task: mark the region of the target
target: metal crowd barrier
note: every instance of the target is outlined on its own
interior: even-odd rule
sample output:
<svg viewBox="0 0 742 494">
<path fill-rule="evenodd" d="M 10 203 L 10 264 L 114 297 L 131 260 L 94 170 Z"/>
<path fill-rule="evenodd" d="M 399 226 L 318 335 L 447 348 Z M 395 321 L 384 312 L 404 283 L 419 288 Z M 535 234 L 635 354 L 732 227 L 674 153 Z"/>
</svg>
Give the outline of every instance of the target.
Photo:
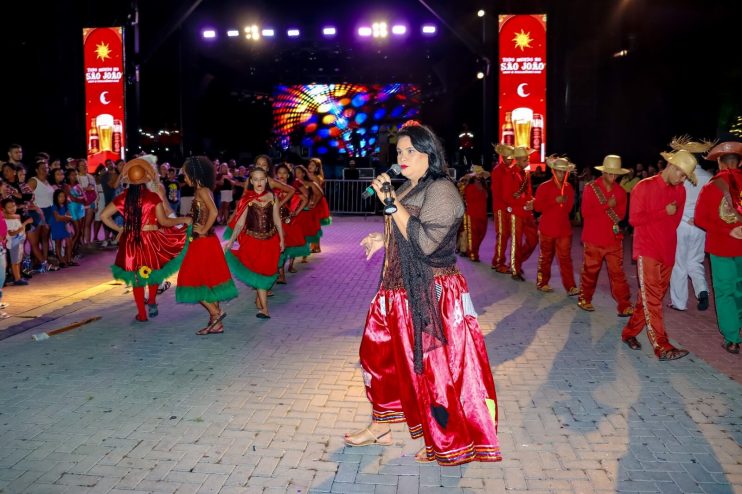
<svg viewBox="0 0 742 494">
<path fill-rule="evenodd" d="M 350 214 L 373 215 L 381 212 L 381 204 L 375 196 L 364 200 L 361 196 L 363 192 L 371 183 L 371 179 L 363 180 L 351 180 L 329 179 L 325 181 L 325 196 L 331 212 L 337 214 Z M 392 183 L 396 189 L 404 180 L 393 180 Z"/>
</svg>

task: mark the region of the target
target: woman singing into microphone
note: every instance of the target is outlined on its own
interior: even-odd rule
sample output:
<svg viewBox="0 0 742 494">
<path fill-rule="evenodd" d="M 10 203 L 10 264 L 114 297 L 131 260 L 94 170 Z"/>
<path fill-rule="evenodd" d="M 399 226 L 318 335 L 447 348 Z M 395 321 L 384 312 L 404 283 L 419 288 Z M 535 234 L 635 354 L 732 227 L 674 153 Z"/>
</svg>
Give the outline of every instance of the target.
<svg viewBox="0 0 742 494">
<path fill-rule="evenodd" d="M 455 247 L 457 232 L 464 213 L 464 207 L 455 184 L 448 178 L 443 152 L 439 141 L 430 129 L 415 122 L 407 122 L 399 132 L 397 146 L 398 162 L 407 181 L 396 192 L 383 185 L 391 180 L 387 174 L 379 175 L 371 184 L 380 200 L 390 196 L 396 209 L 388 207 L 384 233 L 371 233 L 361 243 L 369 260 L 382 246 L 386 252 L 380 287 L 369 309 L 360 350 L 360 357 L 367 396 L 372 405 L 372 422 L 366 429 L 344 435 L 348 446 L 392 445 L 390 423 L 406 421 L 412 438 L 424 437 L 424 447 L 415 455 L 418 462 L 436 461 L 441 465 L 456 465 L 473 461 L 500 461 L 501 457 L 497 434 L 497 410 L 495 389 L 484 342 L 466 282 L 456 266 Z"/>
</svg>

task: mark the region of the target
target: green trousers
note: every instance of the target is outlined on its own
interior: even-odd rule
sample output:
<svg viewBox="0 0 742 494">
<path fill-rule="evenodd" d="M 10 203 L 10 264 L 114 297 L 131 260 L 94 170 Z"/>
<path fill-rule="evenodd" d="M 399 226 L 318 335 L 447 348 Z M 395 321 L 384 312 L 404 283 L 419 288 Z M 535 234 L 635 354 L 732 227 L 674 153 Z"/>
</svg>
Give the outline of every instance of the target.
<svg viewBox="0 0 742 494">
<path fill-rule="evenodd" d="M 719 328 L 726 341 L 736 343 L 742 343 L 740 332 L 742 325 L 742 256 L 732 257 L 722 257 L 710 255 L 715 302 Z"/>
</svg>

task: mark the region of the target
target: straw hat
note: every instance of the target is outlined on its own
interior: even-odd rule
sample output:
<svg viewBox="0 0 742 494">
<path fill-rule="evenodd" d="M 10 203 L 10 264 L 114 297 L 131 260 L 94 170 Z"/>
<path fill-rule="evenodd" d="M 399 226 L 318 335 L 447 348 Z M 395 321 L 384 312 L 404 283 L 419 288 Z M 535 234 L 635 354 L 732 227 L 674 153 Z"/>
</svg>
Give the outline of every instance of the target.
<svg viewBox="0 0 742 494">
<path fill-rule="evenodd" d="M 714 146 L 716 142 L 705 140 L 700 141 L 702 142 L 692 141 L 690 136 L 686 135 L 673 138 L 669 145 L 674 151 L 684 150 L 693 153 L 705 153 Z"/>
<path fill-rule="evenodd" d="M 532 149 L 521 146 L 517 146 L 519 147 L 515 147 L 512 156 L 514 158 L 527 157 L 532 153 L 535 151 Z"/>
<path fill-rule="evenodd" d="M 570 173 L 576 168 L 575 164 L 571 163 L 567 157 L 562 157 L 550 156 L 545 159 L 547 165 L 554 170 L 558 170 L 563 171 Z"/>
<path fill-rule="evenodd" d="M 716 161 L 718 158 L 728 154 L 734 154 L 742 157 L 742 143 L 734 141 L 727 141 L 718 144 L 710 150 L 706 156 L 706 160 Z"/>
<path fill-rule="evenodd" d="M 479 165 L 473 165 L 471 168 L 471 174 L 476 175 L 485 179 L 490 177 L 490 173 L 486 171 L 485 171 L 483 167 Z"/>
<path fill-rule="evenodd" d="M 135 158 L 127 162 L 122 169 L 119 181 L 128 183 L 132 185 L 148 183 L 157 179 L 157 175 L 151 158 L 157 158 L 151 155 L 147 155 L 141 157 Z"/>
<path fill-rule="evenodd" d="M 501 143 L 501 144 L 494 145 L 494 149 L 496 153 L 504 158 L 513 158 L 514 148 L 513 146 Z"/>
<path fill-rule="evenodd" d="M 690 151 L 682 150 L 671 152 L 661 152 L 660 155 L 669 163 L 681 169 L 685 174 L 693 185 L 697 185 L 697 179 L 694 171 L 697 165 L 697 160 Z"/>
<path fill-rule="evenodd" d="M 606 173 L 618 175 L 622 175 L 626 174 L 631 171 L 622 167 L 621 157 L 617 155 L 606 155 L 601 166 L 595 166 L 594 168 L 599 171 Z"/>
</svg>

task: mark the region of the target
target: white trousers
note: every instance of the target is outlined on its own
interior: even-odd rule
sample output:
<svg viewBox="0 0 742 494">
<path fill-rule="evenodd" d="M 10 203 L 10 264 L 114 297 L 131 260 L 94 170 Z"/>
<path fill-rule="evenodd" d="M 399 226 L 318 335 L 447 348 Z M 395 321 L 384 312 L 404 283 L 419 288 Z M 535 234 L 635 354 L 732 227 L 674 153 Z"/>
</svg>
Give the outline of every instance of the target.
<svg viewBox="0 0 742 494">
<path fill-rule="evenodd" d="M 671 274 L 670 287 L 671 302 L 677 308 L 683 310 L 687 309 L 688 295 L 688 276 L 691 279 L 696 297 L 703 291 L 708 291 L 708 286 L 705 275 L 704 258 L 705 232 L 699 228 L 682 221 L 677 230 L 677 243 L 675 263 Z"/>
</svg>

